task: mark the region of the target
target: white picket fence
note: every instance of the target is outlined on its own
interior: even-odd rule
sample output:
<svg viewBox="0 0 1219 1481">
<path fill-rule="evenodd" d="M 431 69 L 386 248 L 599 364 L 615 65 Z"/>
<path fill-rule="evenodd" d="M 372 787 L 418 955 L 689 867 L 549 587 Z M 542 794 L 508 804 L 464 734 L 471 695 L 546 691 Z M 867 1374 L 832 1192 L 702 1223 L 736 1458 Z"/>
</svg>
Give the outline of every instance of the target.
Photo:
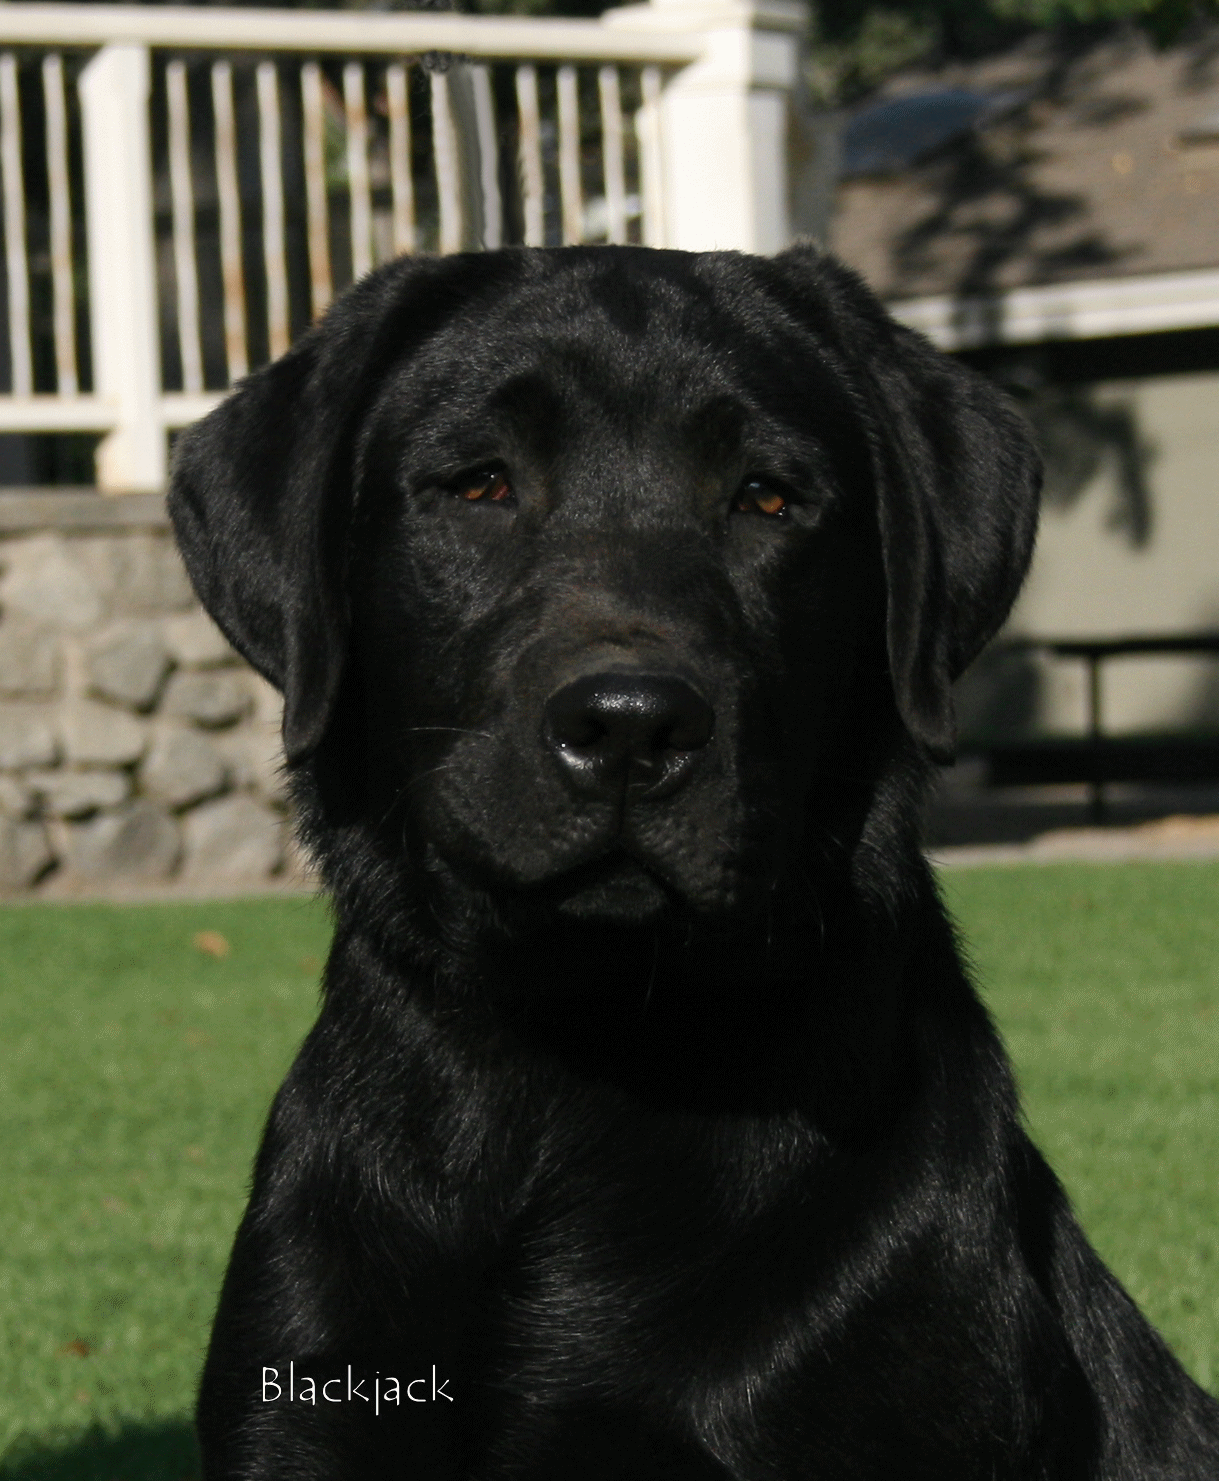
<svg viewBox="0 0 1219 1481">
<path fill-rule="evenodd" d="M 804 9 L 792 0 L 655 0 L 609 11 L 598 21 L 480 17 L 442 13 L 305 12 L 72 4 L 0 4 L 0 175 L 5 293 L 0 305 L 0 432 L 98 432 L 97 483 L 102 492 L 157 491 L 166 483 L 168 433 L 200 417 L 247 371 L 281 353 L 348 283 L 399 253 L 606 241 L 773 252 L 790 240 L 786 143 Z"/>
</svg>

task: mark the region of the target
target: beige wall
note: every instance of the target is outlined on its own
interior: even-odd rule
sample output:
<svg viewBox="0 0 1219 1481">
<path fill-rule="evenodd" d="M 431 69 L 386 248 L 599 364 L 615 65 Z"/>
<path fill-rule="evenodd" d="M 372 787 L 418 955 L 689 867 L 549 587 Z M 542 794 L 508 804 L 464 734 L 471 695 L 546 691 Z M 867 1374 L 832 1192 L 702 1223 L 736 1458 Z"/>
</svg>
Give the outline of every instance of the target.
<svg viewBox="0 0 1219 1481">
<path fill-rule="evenodd" d="M 1033 414 L 1049 450 L 1047 498 L 1033 568 L 1005 635 L 1060 637 L 1219 631 L 1219 372 L 1100 384 L 1033 407 Z M 1115 732 L 1198 726 L 1219 727 L 1219 658 L 1120 659 L 1107 661 L 1104 672 L 1105 727 Z M 1069 733 L 1083 727 L 1085 698 L 1083 664 L 1059 659 L 1023 676 L 1023 729 Z M 977 677 L 963 681 L 961 703 L 964 730 L 976 727 L 995 676 L 987 674 L 985 660 Z"/>
</svg>

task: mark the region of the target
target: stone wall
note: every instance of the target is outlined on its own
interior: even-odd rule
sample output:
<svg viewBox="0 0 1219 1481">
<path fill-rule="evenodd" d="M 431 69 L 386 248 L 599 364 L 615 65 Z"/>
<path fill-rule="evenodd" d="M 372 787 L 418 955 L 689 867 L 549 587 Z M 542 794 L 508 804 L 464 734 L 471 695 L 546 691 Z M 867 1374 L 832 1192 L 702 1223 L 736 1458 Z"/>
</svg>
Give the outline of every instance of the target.
<svg viewBox="0 0 1219 1481">
<path fill-rule="evenodd" d="M 94 493 L 0 493 L 0 894 L 29 898 L 158 890 L 214 893 L 301 885 L 305 878 L 290 835 L 281 768 L 279 695 L 238 658 L 194 598 L 158 497 L 105 498 Z"/>
</svg>

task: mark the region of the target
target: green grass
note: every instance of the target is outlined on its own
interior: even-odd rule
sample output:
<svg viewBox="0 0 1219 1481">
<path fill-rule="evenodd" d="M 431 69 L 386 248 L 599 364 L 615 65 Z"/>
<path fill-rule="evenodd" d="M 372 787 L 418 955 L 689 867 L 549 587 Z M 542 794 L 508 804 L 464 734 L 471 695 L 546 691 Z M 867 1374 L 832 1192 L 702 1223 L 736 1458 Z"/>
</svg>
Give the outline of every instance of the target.
<svg viewBox="0 0 1219 1481">
<path fill-rule="evenodd" d="M 330 932 L 326 911 L 313 901 L 131 906 L 22 906 L 0 911 L 0 1190 L 0 1475 L 27 1481 L 178 1481 L 195 1473 L 187 1416 L 226 1254 L 243 1202 L 251 1156 L 270 1099 L 315 1011 L 319 972 Z M 222 933 L 231 947 L 225 959 L 208 956 L 191 943 L 204 930 Z"/>
<path fill-rule="evenodd" d="M 1065 1184 L 1089 1237 L 1197 1380 L 1213 1392 L 1219 1389 L 1219 865 L 1212 863 L 1010 867 L 949 872 L 943 876 L 947 898 L 966 934 L 983 994 L 997 1019 L 1017 1068 L 1032 1134 Z"/>
<path fill-rule="evenodd" d="M 245 1192 L 249 1163 L 269 1100 L 312 1016 L 330 924 L 323 906 L 298 899 L 219 904 L 26 906 L 0 910 L 0 1473 L 8 1481 L 180 1481 L 197 1474 L 187 1418 L 218 1284 Z M 1158 864 L 969 870 L 945 875 L 945 892 L 970 941 L 982 986 L 1016 1059 L 1034 1134 L 1063 1178 L 1095 1243 L 1199 1379 L 1214 1389 L 1219 1375 L 1219 865 Z M 219 932 L 231 948 L 221 960 L 192 944 L 199 931 Z"/>
</svg>

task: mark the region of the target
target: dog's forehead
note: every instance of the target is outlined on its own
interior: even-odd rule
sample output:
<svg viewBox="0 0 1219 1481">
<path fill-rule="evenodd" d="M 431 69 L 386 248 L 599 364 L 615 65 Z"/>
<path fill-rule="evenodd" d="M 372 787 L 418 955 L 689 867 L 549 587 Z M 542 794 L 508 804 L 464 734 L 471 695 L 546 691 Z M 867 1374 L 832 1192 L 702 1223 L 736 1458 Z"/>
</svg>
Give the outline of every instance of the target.
<svg viewBox="0 0 1219 1481">
<path fill-rule="evenodd" d="M 474 318 L 494 317 L 517 334 L 542 341 L 560 331 L 593 337 L 627 355 L 632 350 L 646 358 L 662 342 L 691 348 L 716 346 L 732 335 L 733 299 L 699 271 L 699 259 L 684 253 L 607 252 L 569 255 L 563 252 L 542 254 L 529 265 L 534 269 L 492 302 L 470 305 Z"/>
<path fill-rule="evenodd" d="M 532 427 L 575 425 L 590 417 L 628 437 L 646 431 L 701 432 L 710 413 L 723 428 L 739 427 L 753 412 L 765 417 L 768 401 L 784 394 L 760 365 L 782 337 L 780 325 L 758 334 L 760 292 L 741 282 L 732 293 L 699 275 L 695 259 L 679 254 L 611 254 L 568 259 L 558 253 L 512 285 L 459 306 L 438 331 L 394 367 L 379 405 L 383 421 L 456 425 L 490 416 Z"/>
</svg>

